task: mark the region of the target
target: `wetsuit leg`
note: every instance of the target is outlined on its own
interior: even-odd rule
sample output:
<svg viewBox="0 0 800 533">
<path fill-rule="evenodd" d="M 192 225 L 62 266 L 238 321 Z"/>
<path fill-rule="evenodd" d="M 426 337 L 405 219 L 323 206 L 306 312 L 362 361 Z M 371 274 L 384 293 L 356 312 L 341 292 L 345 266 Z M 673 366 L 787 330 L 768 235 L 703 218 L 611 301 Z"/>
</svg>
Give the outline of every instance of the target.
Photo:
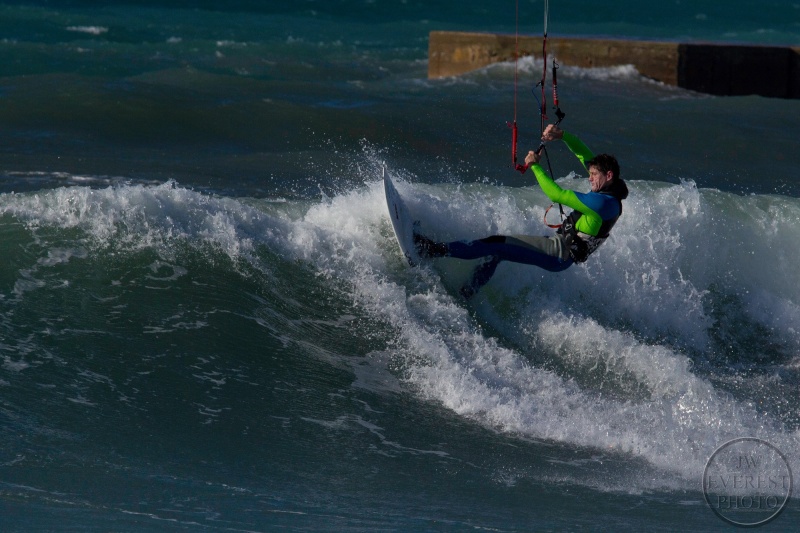
<svg viewBox="0 0 800 533">
<path fill-rule="evenodd" d="M 447 243 L 447 256 L 463 259 L 476 259 L 481 257 L 492 256 L 501 261 L 509 261 L 536 266 L 552 272 L 561 272 L 573 264 L 572 260 L 565 256 L 562 245 L 558 238 L 518 236 L 494 236 L 472 241 L 458 241 Z"/>
<path fill-rule="evenodd" d="M 470 279 L 461 289 L 462 295 L 469 298 L 491 279 L 501 261 L 509 261 L 536 266 L 552 272 L 560 272 L 571 266 L 573 262 L 559 237 L 506 236 L 496 235 L 473 241 L 456 241 L 448 243 L 437 242 L 419 235 L 415 235 L 415 243 L 421 256 L 426 257 L 442 257 L 446 256 L 462 259 L 478 259 L 483 257 L 487 259 L 475 268 Z"/>
<path fill-rule="evenodd" d="M 472 277 L 461 287 L 460 291 L 463 296 L 468 299 L 480 290 L 480 288 L 488 282 L 494 274 L 501 260 L 497 256 L 487 257 L 487 259 L 473 269 Z"/>
<path fill-rule="evenodd" d="M 560 272 L 571 266 L 573 262 L 559 237 L 503 236 L 494 236 L 470 242 L 459 241 L 447 243 L 448 255 L 455 258 L 470 259 L 488 256 L 486 260 L 475 268 L 470 280 L 461 289 L 461 293 L 465 298 L 469 298 L 479 291 L 491 278 L 500 262 L 504 260 L 537 266 L 552 272 Z"/>
</svg>

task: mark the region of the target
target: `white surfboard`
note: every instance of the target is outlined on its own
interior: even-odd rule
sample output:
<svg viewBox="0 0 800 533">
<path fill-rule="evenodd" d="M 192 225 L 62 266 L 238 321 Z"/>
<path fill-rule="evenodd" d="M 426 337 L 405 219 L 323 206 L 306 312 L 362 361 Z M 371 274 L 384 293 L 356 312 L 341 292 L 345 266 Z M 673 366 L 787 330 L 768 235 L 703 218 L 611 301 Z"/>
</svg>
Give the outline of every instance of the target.
<svg viewBox="0 0 800 533">
<path fill-rule="evenodd" d="M 383 179 L 386 199 L 390 217 L 396 238 L 401 251 L 408 262 L 412 266 L 418 265 L 420 259 L 416 251 L 413 240 L 413 220 L 402 198 L 397 191 L 387 171 L 385 165 L 383 168 Z"/>
<path fill-rule="evenodd" d="M 413 238 L 415 226 L 413 218 L 384 166 L 383 171 L 383 177 L 386 201 L 395 236 L 402 253 L 411 266 L 416 266 L 420 264 L 421 260 L 415 248 Z M 455 294 L 463 294 L 461 291 L 465 284 L 471 279 L 474 268 L 481 260 L 463 260 L 444 257 L 433 260 L 432 265 L 439 272 L 446 287 Z"/>
</svg>

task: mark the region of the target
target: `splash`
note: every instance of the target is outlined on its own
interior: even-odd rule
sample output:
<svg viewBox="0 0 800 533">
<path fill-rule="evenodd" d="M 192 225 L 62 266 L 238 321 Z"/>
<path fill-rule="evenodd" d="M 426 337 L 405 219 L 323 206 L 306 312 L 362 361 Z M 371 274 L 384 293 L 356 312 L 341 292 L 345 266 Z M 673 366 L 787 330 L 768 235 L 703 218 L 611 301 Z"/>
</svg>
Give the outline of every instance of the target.
<svg viewBox="0 0 800 533">
<path fill-rule="evenodd" d="M 0 195 L 0 213 L 38 238 L 54 229 L 70 237 L 47 244 L 30 272 L 20 274 L 19 296 L 37 288 L 38 273 L 108 250 L 118 252 L 155 251 L 157 257 L 147 262 L 147 280 L 176 283 L 193 274 L 173 259 L 176 242 L 200 249 L 210 247 L 258 269 L 266 268 L 257 250 L 265 249 L 316 274 L 325 285 L 343 286 L 356 306 L 392 328 L 384 340 L 389 349 L 375 354 L 373 369 L 357 371 L 357 388 L 395 389 L 381 384 L 397 379 L 423 401 L 438 403 L 462 417 L 505 434 L 591 448 L 640 460 L 665 474 L 665 479 L 638 482 L 638 490 L 690 485 L 699 479 L 705 462 L 720 442 L 744 436 L 766 439 L 790 457 L 798 457 L 798 421 L 791 412 L 772 409 L 770 401 L 797 396 L 796 327 L 800 297 L 792 276 L 797 254 L 779 244 L 798 237 L 800 204 L 785 197 L 741 196 L 699 189 L 692 183 L 632 182 L 626 211 L 609 242 L 588 263 L 556 276 L 520 265 L 502 264 L 491 283 L 467 306 L 445 283 L 459 266 L 450 258 L 409 270 L 394 245 L 376 164 L 353 167 L 365 184 L 315 202 L 274 202 L 213 196 L 186 189 L 172 182 L 161 185 L 117 185 L 100 190 L 77 186 L 30 194 Z M 548 202 L 536 188 L 512 189 L 482 185 L 415 185 L 397 184 L 411 210 L 438 239 L 457 239 L 497 233 L 542 233 L 540 214 Z M 274 332 L 286 342 L 300 342 L 331 359 L 347 357 L 293 336 L 292 329 Z M 180 327 L 203 328 L 207 322 L 183 318 Z M 751 333 L 763 331 L 769 346 Z M 7 359 L 5 365 L 26 364 L 23 360 Z"/>
<path fill-rule="evenodd" d="M 700 478 L 705 462 L 721 442 L 744 435 L 762 438 L 791 453 L 798 448 L 796 422 L 754 405 L 745 386 L 735 391 L 720 386 L 720 374 L 727 371 L 713 366 L 721 335 L 738 335 L 743 345 L 750 341 L 720 322 L 719 314 L 731 309 L 723 295 L 745 284 L 788 309 L 796 309 L 796 295 L 771 293 L 772 280 L 750 278 L 749 244 L 764 236 L 763 224 L 745 230 L 728 221 L 752 212 L 757 200 L 698 189 L 691 181 L 676 185 L 634 181 L 630 201 L 612 239 L 590 263 L 555 277 L 520 265 L 504 264 L 482 295 L 468 307 L 440 281 L 452 271 L 447 258 L 408 274 L 392 246 L 391 235 L 384 228 L 383 198 L 376 184 L 314 207 L 305 219 L 303 249 L 326 253 L 307 256 L 333 274 L 350 278 L 357 303 L 394 324 L 400 339 L 395 355 L 401 362 L 403 380 L 421 396 L 500 432 L 629 454 L 691 483 Z M 411 211 L 442 240 L 498 233 L 542 232 L 537 218 L 529 215 L 544 208 L 546 200 L 535 190 L 416 185 L 403 187 Z M 773 339 L 780 347 L 769 362 L 791 368 L 790 348 L 798 341 L 793 327 L 774 328 Z M 725 250 L 719 244 L 734 233 L 742 240 L 738 248 Z M 788 220 L 770 238 L 780 239 L 797 230 Z M 759 315 L 740 307 L 741 319 L 757 327 Z M 357 241 L 368 235 L 370 243 L 362 255 Z M 792 387 L 798 376 L 786 373 L 784 387 Z M 488 335 L 486 325 L 501 336 Z M 331 241 L 345 246 L 329 249 Z"/>
</svg>

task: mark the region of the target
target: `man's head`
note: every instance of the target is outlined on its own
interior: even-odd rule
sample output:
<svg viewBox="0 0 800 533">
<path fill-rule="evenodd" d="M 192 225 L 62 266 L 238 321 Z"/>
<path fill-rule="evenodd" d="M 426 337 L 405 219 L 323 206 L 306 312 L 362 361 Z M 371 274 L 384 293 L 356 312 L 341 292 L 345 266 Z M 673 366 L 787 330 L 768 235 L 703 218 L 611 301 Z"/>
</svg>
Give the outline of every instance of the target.
<svg viewBox="0 0 800 533">
<path fill-rule="evenodd" d="M 613 155 L 605 154 L 600 154 L 586 162 L 586 167 L 589 171 L 589 178 L 591 185 L 591 191 L 596 192 L 604 188 L 611 181 L 618 178 L 620 172 L 619 165 L 616 159 Z"/>
</svg>

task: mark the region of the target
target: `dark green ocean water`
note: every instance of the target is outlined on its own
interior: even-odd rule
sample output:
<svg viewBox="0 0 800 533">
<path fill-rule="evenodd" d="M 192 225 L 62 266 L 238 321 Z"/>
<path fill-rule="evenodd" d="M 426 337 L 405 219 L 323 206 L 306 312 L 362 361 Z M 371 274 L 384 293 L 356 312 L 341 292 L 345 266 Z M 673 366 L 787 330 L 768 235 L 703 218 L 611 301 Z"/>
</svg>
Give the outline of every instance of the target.
<svg viewBox="0 0 800 533">
<path fill-rule="evenodd" d="M 409 270 L 396 249 L 379 178 L 385 161 L 415 216 L 439 239 L 462 239 L 497 233 L 546 233 L 540 217 L 549 203 L 533 182 L 508 167 L 514 64 L 497 65 L 456 79 L 427 80 L 427 32 L 440 29 L 514 32 L 514 7 L 479 2 L 349 2 L 5 2 L 0 5 L 0 427 L 0 531 L 728 531 L 703 497 L 704 470 L 717 447 L 740 437 L 758 438 L 780 449 L 794 472 L 800 471 L 800 292 L 797 273 L 800 209 L 796 140 L 800 135 L 800 103 L 752 96 L 723 98 L 691 93 L 644 80 L 630 65 L 606 69 L 560 68 L 559 87 L 565 126 L 596 150 L 616 153 L 632 193 L 611 239 L 587 264 L 556 276 L 508 263 L 469 305 L 447 284 L 469 267 L 447 259 Z M 800 7 L 792 3 L 618 2 L 600 9 L 590 2 L 551 5 L 550 33 L 799 45 Z M 539 119 L 530 89 L 541 75 L 541 61 L 521 60 L 521 144 L 535 146 Z M 577 163 L 563 146 L 548 148 L 558 182 L 571 189 L 589 189 Z M 542 1 L 520 4 L 523 32 L 541 32 Z M 794 531 L 799 506 L 794 498 L 764 531 Z"/>
</svg>

